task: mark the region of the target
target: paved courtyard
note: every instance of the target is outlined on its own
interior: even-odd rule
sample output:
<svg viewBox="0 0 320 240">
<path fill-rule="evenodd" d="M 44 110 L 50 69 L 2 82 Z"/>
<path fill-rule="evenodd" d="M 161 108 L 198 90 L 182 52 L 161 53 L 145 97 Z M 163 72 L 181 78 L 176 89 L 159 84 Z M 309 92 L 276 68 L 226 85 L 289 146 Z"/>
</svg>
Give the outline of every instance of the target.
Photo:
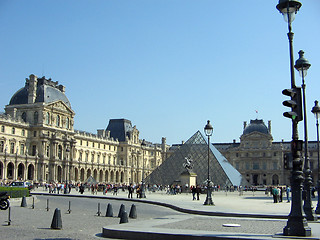
<svg viewBox="0 0 320 240">
<path fill-rule="evenodd" d="M 1 239 L 102 239 L 102 231 L 111 238 L 145 239 L 179 239 L 179 237 L 193 239 L 276 239 L 284 236 L 275 234 L 281 233 L 288 220 L 284 219 L 290 212 L 291 204 L 284 201 L 280 203 L 274 204 L 272 198 L 263 192 L 246 192 L 241 196 L 236 192 L 215 192 L 213 196 L 214 206 L 204 206 L 205 195 L 200 195 L 200 201 L 193 201 L 191 194 L 184 193 L 176 195 L 170 195 L 163 192 L 146 192 L 147 198 L 142 200 L 134 198 L 134 202 L 128 201 L 126 192 L 119 191 L 117 196 L 110 193 L 93 195 L 87 191 L 82 195 L 73 190 L 69 196 L 73 197 L 52 196 L 42 195 L 48 193 L 41 188 L 34 190 L 35 208 L 32 210 L 32 197 L 28 197 L 28 207 L 20 207 L 21 199 L 11 201 L 11 223 L 8 227 L 8 211 L 0 211 L 0 223 Z M 112 203 L 114 207 L 114 215 L 118 214 L 119 205 L 124 204 L 128 213 L 132 204 L 137 205 L 138 219 L 129 219 L 129 223 L 119 224 L 119 218 L 115 217 L 111 218 L 104 217 L 107 203 Z M 54 209 L 57 207 L 61 209 L 63 230 L 54 230 L 50 229 Z M 320 239 L 320 222 L 315 222 L 307 224 L 312 228 L 313 237 L 304 239 Z M 154 210 L 154 216 L 142 213 L 148 206 Z M 97 215 L 97 202 L 101 202 L 101 216 Z M 72 212 L 68 214 L 68 203 L 66 199 L 70 199 Z M 86 201 L 86 208 L 76 202 L 81 200 Z M 50 210 L 46 211 L 47 199 L 50 199 Z M 248 216 L 237 217 L 232 214 L 248 214 Z M 223 216 L 209 216 L 219 212 Z M 176 207 L 183 212 L 168 208 Z M 316 198 L 312 205 L 317 206 Z M 162 204 L 168 207 L 158 206 Z"/>
</svg>

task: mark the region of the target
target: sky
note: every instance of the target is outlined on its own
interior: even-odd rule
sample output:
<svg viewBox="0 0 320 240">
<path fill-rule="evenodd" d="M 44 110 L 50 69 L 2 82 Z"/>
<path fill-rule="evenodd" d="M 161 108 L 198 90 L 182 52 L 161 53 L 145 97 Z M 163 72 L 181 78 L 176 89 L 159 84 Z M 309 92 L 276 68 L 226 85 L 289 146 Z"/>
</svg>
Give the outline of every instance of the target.
<svg viewBox="0 0 320 240">
<path fill-rule="evenodd" d="M 283 112 L 290 110 L 281 103 L 289 97 L 282 95 L 282 90 L 291 87 L 290 82 L 288 27 L 282 16 L 276 8 L 277 0 L 262 1 L 258 0 L 232 1 L 192 0 L 37 0 L 20 1 L 15 0 L 0 0 L 0 7 L 0 103 L 2 112 L 16 91 L 23 87 L 30 73 L 40 77 L 44 76 L 58 82 L 66 87 L 66 94 L 75 113 L 75 129 L 95 133 L 99 129 L 105 129 L 110 119 L 126 118 L 140 131 L 140 138 L 159 144 L 162 137 L 166 137 L 168 145 L 188 140 L 199 129 L 202 133 L 208 119 L 215 129 L 211 141 L 217 143 L 238 141 L 243 131 L 243 122 L 262 118 L 267 126 L 271 119 L 271 131 L 274 141 L 291 141 L 292 125 L 290 119 L 283 117 Z M 293 44 L 295 61 L 299 58 L 298 53 L 302 49 L 311 66 L 306 77 L 306 93 L 308 132 L 309 140 L 316 141 L 316 130 L 315 119 L 311 111 L 316 99 L 320 99 L 320 0 L 304 0 L 292 26 L 294 37 Z M 303 122 L 299 123 L 299 138 L 304 139 Z M 295 71 L 296 86 L 300 86 L 302 81 L 297 71 Z"/>
</svg>

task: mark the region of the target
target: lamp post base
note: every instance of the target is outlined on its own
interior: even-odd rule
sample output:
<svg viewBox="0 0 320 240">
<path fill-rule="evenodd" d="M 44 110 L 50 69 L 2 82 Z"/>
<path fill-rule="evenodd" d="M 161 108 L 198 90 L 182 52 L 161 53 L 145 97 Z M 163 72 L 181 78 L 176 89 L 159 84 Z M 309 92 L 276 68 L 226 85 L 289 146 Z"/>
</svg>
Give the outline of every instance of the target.
<svg viewBox="0 0 320 240">
<path fill-rule="evenodd" d="M 304 237 L 311 236 L 311 229 L 307 224 L 306 220 L 304 220 L 300 218 L 289 217 L 289 219 L 287 225 L 283 230 L 283 235 L 288 236 L 302 236 Z"/>
<path fill-rule="evenodd" d="M 204 205 L 214 205 L 212 198 L 211 189 L 210 185 L 207 189 L 207 194 L 206 199 L 204 203 Z M 208 186 L 210 184 L 209 182 Z"/>
<path fill-rule="evenodd" d="M 204 205 L 214 205 L 213 200 L 212 202 L 212 198 L 207 196 L 206 201 L 205 199 Z"/>
</svg>

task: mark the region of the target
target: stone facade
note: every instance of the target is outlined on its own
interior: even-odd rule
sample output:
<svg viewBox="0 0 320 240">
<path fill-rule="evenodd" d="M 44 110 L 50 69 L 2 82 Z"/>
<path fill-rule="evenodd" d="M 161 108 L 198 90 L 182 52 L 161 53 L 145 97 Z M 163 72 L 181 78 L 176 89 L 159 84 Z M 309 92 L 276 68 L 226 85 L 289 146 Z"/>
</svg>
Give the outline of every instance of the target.
<svg viewBox="0 0 320 240">
<path fill-rule="evenodd" d="M 229 161 L 247 180 L 252 185 L 276 185 L 278 184 L 283 185 L 290 184 L 290 170 L 284 170 L 284 154 L 291 152 L 290 142 L 280 141 L 282 142 L 273 142 L 273 138 L 271 134 L 271 121 L 268 122 L 268 127 L 264 124 L 263 120 L 251 120 L 249 126 L 245 121 L 243 133 L 240 138 L 240 143 L 237 143 L 234 139 L 233 143 L 215 143 L 214 145 Z M 308 144 L 310 160 L 310 167 L 313 172 L 313 179 L 318 180 L 317 170 L 318 172 L 317 159 L 317 146 L 315 141 L 310 141 Z M 304 156 L 303 151 L 301 156 Z"/>
<path fill-rule="evenodd" d="M 5 113 L 0 115 L 0 180 L 4 181 L 25 180 L 36 182 L 85 182 L 91 175 L 97 182 L 118 183 L 138 183 L 151 172 L 165 160 L 167 147 L 164 137 L 161 144 L 155 144 L 146 141 L 146 145 L 142 147 L 139 132 L 135 126 L 126 132 L 126 137 L 121 141 L 110 136 L 114 133 L 105 129 L 97 130 L 97 134 L 74 130 L 74 119 L 75 113 L 72 109 L 70 103 L 65 95 L 65 87 L 44 77 L 38 79 L 35 75 L 31 75 L 26 81 L 25 87 L 17 91 L 5 109 Z M 131 122 L 127 120 L 123 120 L 130 126 Z"/>
</svg>

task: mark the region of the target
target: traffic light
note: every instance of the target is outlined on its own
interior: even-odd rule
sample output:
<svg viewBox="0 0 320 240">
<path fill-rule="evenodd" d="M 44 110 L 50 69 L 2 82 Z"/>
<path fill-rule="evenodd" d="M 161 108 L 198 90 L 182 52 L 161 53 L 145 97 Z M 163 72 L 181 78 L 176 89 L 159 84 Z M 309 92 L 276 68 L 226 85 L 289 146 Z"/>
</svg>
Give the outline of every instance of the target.
<svg viewBox="0 0 320 240">
<path fill-rule="evenodd" d="M 289 100 L 283 101 L 283 105 L 289 107 L 291 107 L 291 111 L 282 113 L 284 116 L 298 122 L 303 120 L 302 109 L 302 108 L 301 88 L 302 87 L 293 87 L 295 88 L 287 89 L 283 90 L 282 93 L 287 96 L 291 96 L 291 100 Z"/>
<path fill-rule="evenodd" d="M 284 169 L 287 170 L 291 170 L 292 168 L 292 162 L 293 158 L 292 157 L 292 153 L 284 153 L 284 160 L 283 158 L 284 162 Z"/>
</svg>

